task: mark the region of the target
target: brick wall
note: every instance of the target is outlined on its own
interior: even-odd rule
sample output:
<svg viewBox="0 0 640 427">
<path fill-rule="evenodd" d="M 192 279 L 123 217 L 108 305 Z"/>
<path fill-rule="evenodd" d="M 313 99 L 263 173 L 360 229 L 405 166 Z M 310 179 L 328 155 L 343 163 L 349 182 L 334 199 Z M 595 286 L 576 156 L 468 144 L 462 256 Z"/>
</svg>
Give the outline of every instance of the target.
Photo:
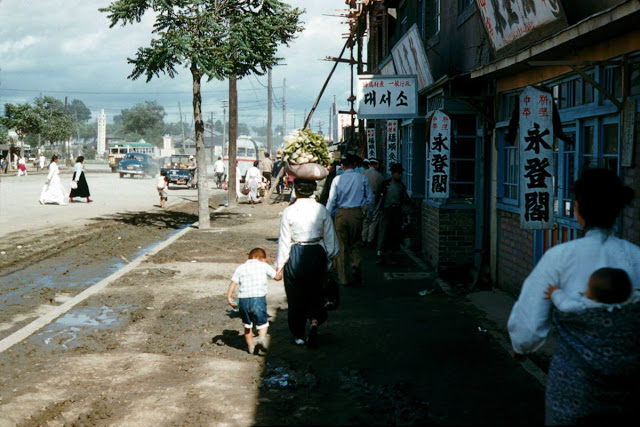
<svg viewBox="0 0 640 427">
<path fill-rule="evenodd" d="M 515 296 L 519 295 L 522 284 L 524 280 L 532 270 L 534 258 L 533 254 L 534 242 L 534 232 L 520 229 L 520 215 L 509 212 L 498 210 L 498 225 L 497 272 L 496 283 L 499 288 Z"/>
<path fill-rule="evenodd" d="M 635 198 L 631 206 L 624 209 L 622 215 L 622 237 L 640 246 L 640 123 L 640 114 L 636 114 L 635 143 L 634 161 L 632 167 L 622 167 L 622 178 L 624 185 L 628 186 L 635 190 Z"/>
<path fill-rule="evenodd" d="M 425 260 L 438 271 L 444 268 L 456 266 L 466 266 L 470 269 L 473 265 L 473 256 L 475 229 L 475 211 L 471 209 L 460 210 L 456 209 L 443 209 L 425 204 L 422 205 L 422 253 Z"/>
</svg>

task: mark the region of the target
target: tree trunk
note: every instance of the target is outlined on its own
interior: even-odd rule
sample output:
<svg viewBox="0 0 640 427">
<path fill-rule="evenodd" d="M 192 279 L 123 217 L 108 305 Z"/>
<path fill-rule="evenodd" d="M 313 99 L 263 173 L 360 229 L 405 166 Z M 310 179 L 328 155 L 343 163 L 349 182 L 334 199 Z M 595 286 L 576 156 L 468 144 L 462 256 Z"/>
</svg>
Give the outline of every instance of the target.
<svg viewBox="0 0 640 427">
<path fill-rule="evenodd" d="M 229 175 L 228 198 L 228 204 L 235 204 L 236 198 L 236 168 L 237 146 L 237 96 L 236 75 L 232 74 L 229 79 L 229 152 L 228 175 Z"/>
<path fill-rule="evenodd" d="M 194 120 L 196 143 L 197 180 L 198 198 L 198 207 L 199 229 L 210 229 L 209 198 L 207 180 L 207 174 L 206 155 L 204 145 L 204 125 L 201 107 L 202 102 L 201 93 L 201 74 L 195 65 L 191 65 L 191 70 L 193 81 L 193 102 Z"/>
</svg>

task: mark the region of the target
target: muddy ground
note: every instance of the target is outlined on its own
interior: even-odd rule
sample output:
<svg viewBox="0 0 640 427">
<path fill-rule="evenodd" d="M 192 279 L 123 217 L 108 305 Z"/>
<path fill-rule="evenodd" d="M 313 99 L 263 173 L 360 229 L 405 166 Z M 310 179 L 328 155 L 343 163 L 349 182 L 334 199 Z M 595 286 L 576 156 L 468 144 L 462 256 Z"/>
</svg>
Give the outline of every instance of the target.
<svg viewBox="0 0 640 427">
<path fill-rule="evenodd" d="M 238 205 L 212 213 L 211 230 L 191 230 L 141 264 L 30 337 L 0 354 L 0 426 L 72 425 L 77 426 L 137 425 L 331 425 L 532 423 L 540 420 L 541 387 L 510 376 L 521 375 L 516 365 L 486 335 L 478 333 L 474 309 L 443 294 L 425 272 L 415 281 L 376 270 L 372 261 L 364 271 L 367 288 L 342 290 L 341 308 L 330 313 L 330 320 L 321 328 L 319 349 L 293 346 L 287 326 L 286 302 L 282 282 L 269 283 L 270 344 L 267 353 L 247 355 L 239 316 L 226 305 L 226 292 L 231 275 L 252 247 L 262 246 L 274 258 L 280 213 L 286 205 L 282 199 L 267 206 Z M 22 236 L 4 244 L 0 278 L 0 340 L 122 266 L 197 219 L 195 202 L 159 211 L 106 218 L 75 230 L 53 230 L 45 235 Z M 471 347 L 485 370 L 500 373 L 487 382 L 482 371 L 466 368 Z M 518 400 L 506 407 L 494 391 L 500 387 L 506 397 L 514 392 Z M 405 259 L 393 271 L 416 273 L 417 268 Z M 461 335 L 427 333 L 447 327 Z M 431 290 L 428 298 L 418 297 L 420 291 Z M 222 200 L 210 200 L 212 212 Z"/>
</svg>

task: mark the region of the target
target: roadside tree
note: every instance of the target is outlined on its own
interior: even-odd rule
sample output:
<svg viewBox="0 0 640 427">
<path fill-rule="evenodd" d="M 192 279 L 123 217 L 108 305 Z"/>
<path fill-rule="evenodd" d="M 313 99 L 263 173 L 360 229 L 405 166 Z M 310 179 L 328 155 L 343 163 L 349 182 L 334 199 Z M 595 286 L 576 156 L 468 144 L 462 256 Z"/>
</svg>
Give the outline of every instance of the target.
<svg viewBox="0 0 640 427">
<path fill-rule="evenodd" d="M 148 101 L 134 105 L 131 109 L 124 109 L 119 116 L 114 117 L 114 121 L 122 125 L 120 131 L 122 136 L 129 141 L 135 141 L 142 139 L 159 147 L 162 147 L 162 137 L 165 132 L 164 118 L 166 115 L 163 107 L 154 101 Z"/>
<path fill-rule="evenodd" d="M 210 227 L 204 141 L 204 122 L 202 114 L 201 81 L 205 77 L 209 80 L 230 78 L 235 87 L 235 79 L 254 72 L 263 74 L 278 62 L 275 56 L 278 45 L 289 41 L 301 28 L 297 22 L 302 11 L 277 0 L 187 0 L 175 1 L 153 0 L 117 0 L 99 11 L 107 13 L 111 28 L 119 23 L 125 25 L 140 22 L 145 12 L 149 11 L 155 14 L 155 23 L 150 47 L 139 48 L 135 57 L 127 60 L 134 68 L 129 78 L 136 79 L 144 75 L 148 81 L 164 73 L 173 78 L 178 73 L 177 67 L 187 68 L 191 72 L 193 92 L 193 106 L 199 181 L 198 190 L 199 228 L 206 229 Z M 230 165 L 235 161 L 235 126 L 230 131 Z M 235 168 L 230 167 L 230 193 L 235 199 Z"/>
<path fill-rule="evenodd" d="M 23 154 L 23 148 L 24 142 L 23 138 L 25 134 L 36 134 L 42 130 L 42 120 L 37 109 L 27 103 L 19 104 L 12 104 L 8 103 L 4 105 L 5 115 L 0 118 L 0 123 L 10 130 L 14 130 L 18 134 L 19 140 L 18 152 L 21 157 Z"/>
</svg>

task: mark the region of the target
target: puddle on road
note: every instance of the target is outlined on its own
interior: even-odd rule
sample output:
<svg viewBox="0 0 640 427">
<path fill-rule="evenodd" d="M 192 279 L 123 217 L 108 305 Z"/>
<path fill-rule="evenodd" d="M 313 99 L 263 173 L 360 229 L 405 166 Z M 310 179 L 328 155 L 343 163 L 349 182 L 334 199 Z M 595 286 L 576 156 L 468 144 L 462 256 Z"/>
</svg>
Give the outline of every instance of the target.
<svg viewBox="0 0 640 427">
<path fill-rule="evenodd" d="M 76 309 L 62 316 L 52 323 L 42 332 L 36 334 L 29 339 L 36 344 L 43 344 L 49 347 L 59 346 L 64 349 L 69 349 L 79 346 L 82 340 L 77 340 L 97 329 L 105 329 L 118 326 L 122 323 L 122 316 L 127 314 L 129 310 L 126 306 L 117 307 L 117 312 L 106 306 L 101 307 L 85 307 Z"/>
</svg>

